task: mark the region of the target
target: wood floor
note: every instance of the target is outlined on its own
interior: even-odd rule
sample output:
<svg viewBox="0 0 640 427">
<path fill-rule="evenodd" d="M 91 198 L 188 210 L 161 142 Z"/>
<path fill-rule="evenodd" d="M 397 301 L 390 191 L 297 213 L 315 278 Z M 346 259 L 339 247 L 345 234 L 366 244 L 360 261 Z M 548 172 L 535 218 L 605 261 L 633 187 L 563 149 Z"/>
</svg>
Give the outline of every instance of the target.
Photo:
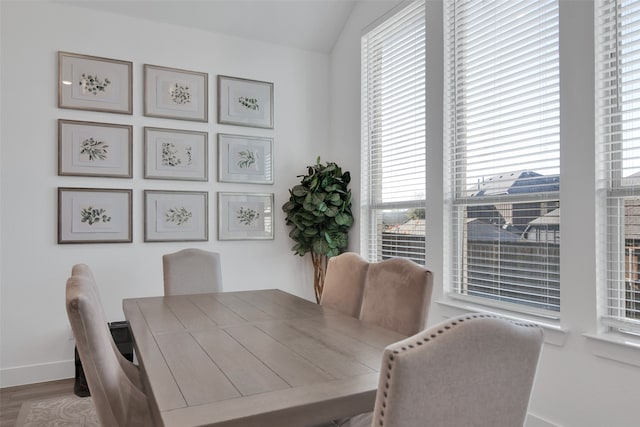
<svg viewBox="0 0 640 427">
<path fill-rule="evenodd" d="M 14 427 L 22 404 L 27 401 L 46 399 L 73 393 L 74 383 L 74 378 L 62 380 L 10 387 L 0 389 L 0 427 Z"/>
</svg>

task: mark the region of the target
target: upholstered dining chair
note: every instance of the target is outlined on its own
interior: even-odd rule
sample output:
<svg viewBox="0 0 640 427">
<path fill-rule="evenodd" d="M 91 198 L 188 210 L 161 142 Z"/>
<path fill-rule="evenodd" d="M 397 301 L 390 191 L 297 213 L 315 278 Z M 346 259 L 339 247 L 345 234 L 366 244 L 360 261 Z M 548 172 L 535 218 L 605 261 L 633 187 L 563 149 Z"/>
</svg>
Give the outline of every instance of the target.
<svg viewBox="0 0 640 427">
<path fill-rule="evenodd" d="M 109 331 L 106 319 L 93 276 L 89 268 L 83 264 L 78 264 L 73 267 L 71 276 L 66 282 L 66 308 L 71 327 L 75 338 L 78 352 L 100 424 L 106 426 L 128 427 L 153 425 L 148 401 L 137 366 L 130 362 L 120 354 Z"/>
<path fill-rule="evenodd" d="M 171 254 L 167 254 L 162 257 L 163 261 L 163 267 L 164 289 L 165 295 L 180 295 L 206 293 L 220 291 L 222 290 L 222 279 L 220 254 L 216 252 L 212 252 L 194 248 L 188 248 Z"/>
<path fill-rule="evenodd" d="M 542 330 L 537 325 L 522 323 L 491 315 L 467 314 L 442 323 L 389 346 L 384 350 L 377 393 L 373 412 L 336 423 L 344 427 L 447 427 L 454 426 L 509 427 L 522 426 L 525 419 L 543 340 Z"/>
<path fill-rule="evenodd" d="M 359 317 L 364 289 L 367 271 L 369 263 L 358 254 L 351 252 L 346 252 L 337 256 L 331 257 L 328 261 L 323 290 L 320 303 L 321 305 L 333 308 L 343 313 L 353 317 Z"/>
<path fill-rule="evenodd" d="M 359 319 L 409 336 L 416 333 L 424 328 L 432 292 L 433 280 L 431 271 L 407 259 L 395 258 L 373 263 L 368 266 Z"/>
</svg>

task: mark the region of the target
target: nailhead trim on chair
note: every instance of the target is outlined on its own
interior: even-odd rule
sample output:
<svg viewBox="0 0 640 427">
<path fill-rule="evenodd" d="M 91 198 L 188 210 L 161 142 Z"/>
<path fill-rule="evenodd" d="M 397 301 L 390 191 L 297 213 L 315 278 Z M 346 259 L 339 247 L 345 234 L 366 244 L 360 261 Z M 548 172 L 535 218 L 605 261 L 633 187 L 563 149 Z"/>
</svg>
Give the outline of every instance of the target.
<svg viewBox="0 0 640 427">
<path fill-rule="evenodd" d="M 526 327 L 538 327 L 534 324 L 521 322 L 500 316 L 487 314 L 473 314 L 458 318 L 443 326 L 434 333 L 429 336 L 415 342 L 415 344 L 408 344 L 407 346 L 403 346 L 400 350 L 394 350 L 392 354 L 389 355 L 389 361 L 387 365 L 385 389 L 383 392 L 382 408 L 380 412 L 380 417 L 379 426 L 384 427 L 384 412 L 386 408 L 386 402 L 388 397 L 389 381 L 390 380 L 394 361 L 395 361 L 394 354 L 399 354 L 402 352 L 409 351 L 420 346 L 425 342 L 428 342 L 466 320 L 471 320 L 481 318 L 492 318 L 506 320 L 517 326 Z"/>
</svg>

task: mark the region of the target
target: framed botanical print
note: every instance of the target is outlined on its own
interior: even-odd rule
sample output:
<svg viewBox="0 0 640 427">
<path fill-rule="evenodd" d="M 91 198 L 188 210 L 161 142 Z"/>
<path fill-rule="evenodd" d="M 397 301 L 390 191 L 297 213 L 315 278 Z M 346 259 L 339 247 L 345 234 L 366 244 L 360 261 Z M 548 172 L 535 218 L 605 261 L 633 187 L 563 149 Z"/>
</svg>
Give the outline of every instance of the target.
<svg viewBox="0 0 640 427">
<path fill-rule="evenodd" d="M 58 83 L 58 106 L 62 108 L 108 112 L 126 114 L 132 114 L 132 62 L 66 52 L 60 51 L 58 55 L 59 70 Z"/>
<path fill-rule="evenodd" d="M 193 241 L 208 241 L 208 193 L 196 191 L 172 191 L 144 190 L 144 215 L 145 219 L 144 242 Z"/>
<path fill-rule="evenodd" d="M 59 187 L 58 192 L 58 244 L 75 243 L 132 243 L 132 190 L 125 189 L 69 188 Z"/>
<path fill-rule="evenodd" d="M 273 183 L 273 138 L 247 136 L 223 134 L 218 134 L 218 158 L 219 162 L 218 169 L 220 182 L 231 182 L 246 183 L 269 184 Z"/>
<path fill-rule="evenodd" d="M 261 240 L 274 238 L 273 219 L 273 212 L 274 198 L 273 194 L 247 193 L 224 193 L 218 193 L 218 240 Z"/>
<path fill-rule="evenodd" d="M 125 125 L 67 120 L 60 119 L 58 123 L 58 175 L 127 178 L 132 178 L 132 126 Z"/>
<path fill-rule="evenodd" d="M 204 132 L 172 129 L 144 127 L 144 150 L 145 154 L 144 169 L 144 178 L 151 179 L 160 179 L 208 181 L 208 133 Z"/>
<path fill-rule="evenodd" d="M 274 129 L 273 101 L 274 83 L 218 75 L 218 123 Z"/>
<path fill-rule="evenodd" d="M 144 64 L 144 116 L 208 122 L 208 74 L 205 73 Z"/>
</svg>

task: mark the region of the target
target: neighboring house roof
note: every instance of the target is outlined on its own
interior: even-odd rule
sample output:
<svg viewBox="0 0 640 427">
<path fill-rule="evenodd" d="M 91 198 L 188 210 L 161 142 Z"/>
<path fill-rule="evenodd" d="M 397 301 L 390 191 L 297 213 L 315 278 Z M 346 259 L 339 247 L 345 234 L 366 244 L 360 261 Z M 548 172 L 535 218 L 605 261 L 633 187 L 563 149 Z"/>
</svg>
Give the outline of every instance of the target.
<svg viewBox="0 0 640 427">
<path fill-rule="evenodd" d="M 560 207 L 549 212 L 548 213 L 533 220 L 528 223 L 530 226 L 553 225 L 560 225 Z"/>
<path fill-rule="evenodd" d="M 414 220 L 409 220 L 402 224 L 390 226 L 385 229 L 383 233 L 407 234 L 414 235 L 425 235 L 425 219 L 412 219 Z"/>
<path fill-rule="evenodd" d="M 477 189 L 472 189 L 471 197 L 480 196 L 498 195 L 539 192 L 559 191 L 559 187 L 560 179 L 559 175 L 551 175 L 547 176 L 528 170 L 518 171 L 494 176 L 489 178 L 478 184 Z"/>
<path fill-rule="evenodd" d="M 634 199 L 628 199 L 625 203 L 625 238 L 630 239 L 640 239 L 640 200 Z M 557 208 L 540 217 L 533 220 L 528 223 L 530 226 L 553 225 L 560 225 L 560 208 Z"/>
<path fill-rule="evenodd" d="M 521 232 L 515 233 L 497 225 L 488 223 L 480 219 L 474 219 L 476 218 L 467 220 L 467 236 L 468 240 L 486 241 L 515 242 L 521 240 Z"/>
<path fill-rule="evenodd" d="M 640 172 L 638 172 L 626 177 L 622 178 L 622 186 L 640 185 Z"/>
<path fill-rule="evenodd" d="M 559 175 L 553 175 L 545 176 L 529 170 L 523 170 L 506 174 L 498 175 L 485 180 L 471 196 L 479 196 L 500 195 L 537 192 L 559 191 Z M 499 210 L 492 205 L 485 206 L 472 206 L 468 207 L 467 233 L 470 240 L 515 241 L 521 240 L 521 231 L 516 226 L 512 229 L 503 228 L 505 221 Z M 388 226 L 383 233 L 387 233 L 425 236 L 425 219 L 412 219 L 400 224 Z M 559 208 L 529 222 L 529 225 L 559 224 Z M 640 219 L 637 225 L 640 229 Z"/>
</svg>

